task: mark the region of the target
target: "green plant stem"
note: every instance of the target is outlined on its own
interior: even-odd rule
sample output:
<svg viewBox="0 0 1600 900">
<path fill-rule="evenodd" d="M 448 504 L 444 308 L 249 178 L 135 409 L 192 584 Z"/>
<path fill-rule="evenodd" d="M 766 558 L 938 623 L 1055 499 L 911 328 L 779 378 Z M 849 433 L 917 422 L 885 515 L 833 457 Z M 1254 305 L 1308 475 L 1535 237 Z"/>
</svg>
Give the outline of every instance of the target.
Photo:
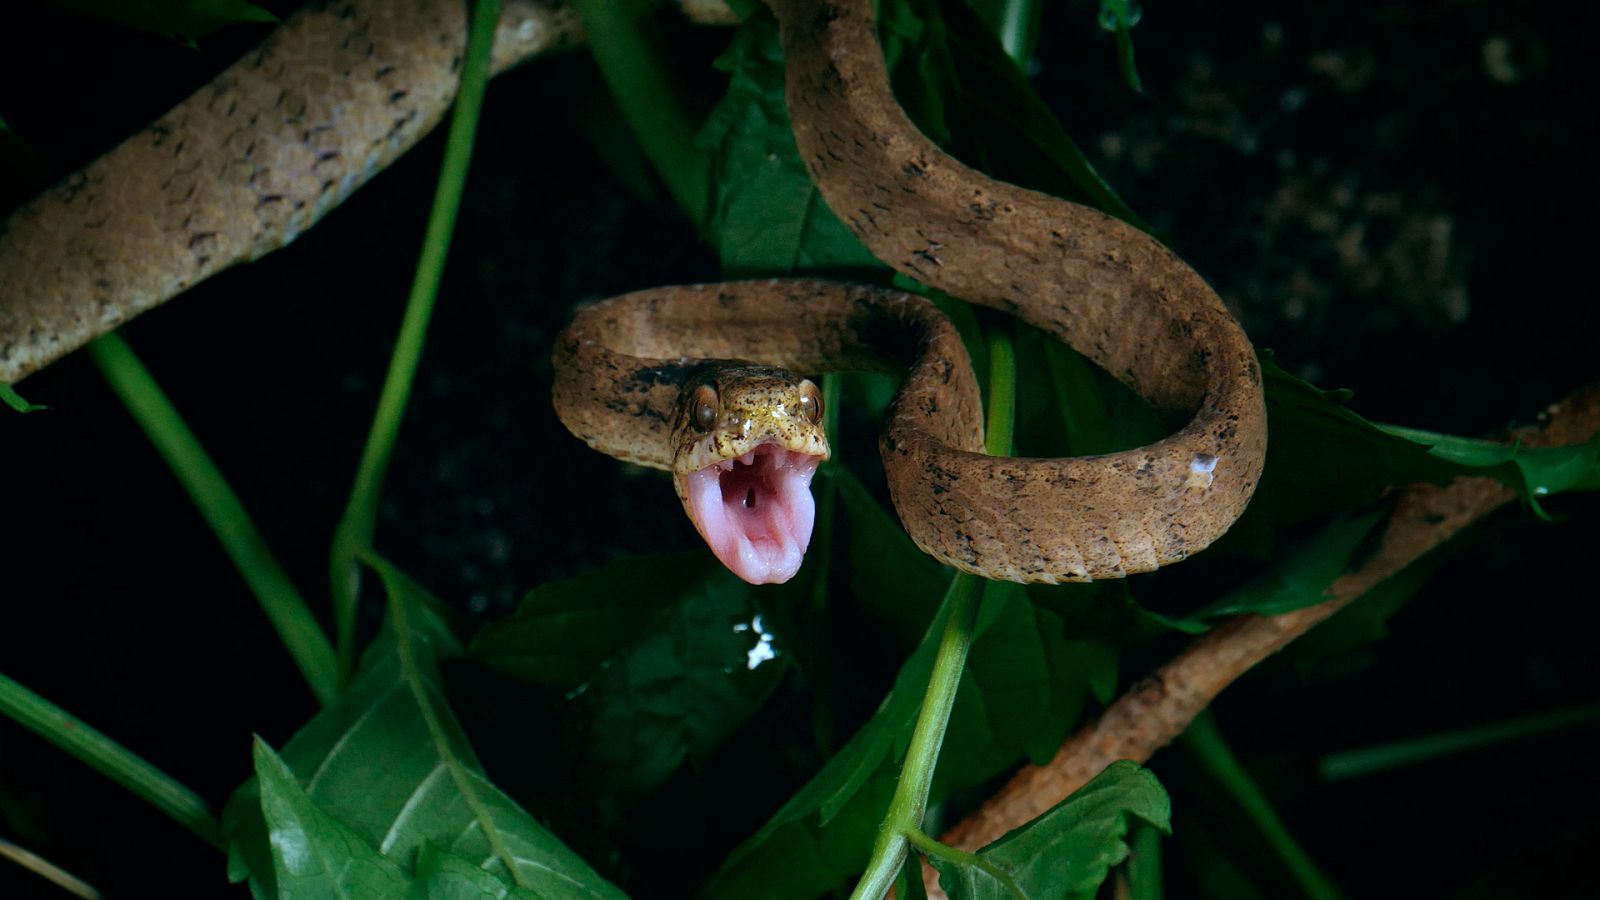
<svg viewBox="0 0 1600 900">
<path fill-rule="evenodd" d="M 200 797 L 118 743 L 6 676 L 0 674 L 0 713 L 24 726 L 130 791 L 211 845 L 223 848 L 219 824 Z"/>
<path fill-rule="evenodd" d="M 19 395 L 12 386 L 7 384 L 0 384 L 0 402 L 19 413 L 27 413 L 45 410 L 50 407 L 44 405 L 31 403 Z"/>
<path fill-rule="evenodd" d="M 1027 900 L 1027 895 L 1007 872 L 977 854 L 964 851 L 942 844 L 919 829 L 914 828 L 906 830 L 906 837 L 910 844 L 931 857 L 982 870 L 1005 888 L 1017 900 Z"/>
<path fill-rule="evenodd" d="M 1003 324 L 997 323 L 986 330 L 986 344 L 989 360 L 989 386 L 985 439 L 986 449 L 990 456 L 1009 456 L 1014 454 L 1015 386 L 1016 363 L 1013 337 L 1017 320 L 1011 319 Z"/>
<path fill-rule="evenodd" d="M 1135 825 L 1131 841 L 1131 854 L 1126 865 L 1126 871 L 1130 900 L 1162 900 L 1164 893 L 1161 847 L 1162 834 L 1159 829 L 1147 824 Z"/>
<path fill-rule="evenodd" d="M 265 542 L 236 494 L 150 373 L 120 336 L 111 332 L 88 345 L 89 354 L 109 384 L 167 464 L 223 546 L 319 702 L 326 705 L 337 696 L 339 678 L 334 651 L 313 613 Z"/>
<path fill-rule="evenodd" d="M 1404 766 L 1426 762 L 1452 754 L 1486 748 L 1510 741 L 1529 738 L 1561 730 L 1600 722 L 1600 704 L 1557 710 L 1399 741 L 1327 755 L 1320 762 L 1319 771 L 1323 778 L 1331 781 L 1364 776 Z"/>
<path fill-rule="evenodd" d="M 360 581 L 359 555 L 372 546 L 382 488 L 423 349 L 426 332 L 440 284 L 470 162 L 481 105 L 488 78 L 489 54 L 499 16 L 500 0 L 477 0 L 473 8 L 468 42 L 459 91 L 452 116 L 437 187 L 411 291 L 370 432 L 357 469 L 355 483 L 345 511 L 337 527 L 331 549 L 330 584 L 337 641 L 339 673 L 348 679 L 355 659 L 355 627 Z"/>
<path fill-rule="evenodd" d="M 851 896 L 853 900 L 878 900 L 885 895 L 906 856 L 909 832 L 921 827 L 939 753 L 962 674 L 977 617 L 978 603 L 984 580 L 968 573 L 958 573 L 953 579 L 943 604 L 949 612 L 933 665 L 933 669 L 898 782 L 867 867 Z"/>
<path fill-rule="evenodd" d="M 92 886 L 58 866 L 24 848 L 0 838 L 0 861 L 9 862 L 46 880 L 68 893 L 89 900 L 98 900 L 102 896 Z"/>
<path fill-rule="evenodd" d="M 699 120 L 690 114 L 672 76 L 671 58 L 660 41 L 650 4 L 637 0 L 576 0 L 574 5 L 583 24 L 591 52 L 618 105 L 648 159 L 660 175 L 673 199 L 702 234 L 708 219 L 711 170 L 710 155 L 696 143 Z"/>
<path fill-rule="evenodd" d="M 955 575 L 941 607 L 947 618 L 934 661 L 932 672 L 895 791 L 865 871 L 851 895 L 854 900 L 879 900 L 891 886 L 904 860 L 913 835 L 920 835 L 936 765 L 972 640 L 984 579 L 965 572 Z M 986 448 L 991 455 L 1010 455 L 1014 429 L 1015 389 L 1015 359 L 1011 336 L 1012 324 L 990 328 L 986 338 L 989 358 L 989 383 Z"/>
<path fill-rule="evenodd" d="M 1293 837 L 1261 791 L 1225 742 L 1208 709 L 1197 716 L 1180 738 L 1180 744 L 1225 790 L 1279 858 L 1287 871 L 1295 879 L 1305 896 L 1319 900 L 1337 900 L 1342 897 L 1338 889 L 1317 867 L 1314 862 Z"/>
</svg>

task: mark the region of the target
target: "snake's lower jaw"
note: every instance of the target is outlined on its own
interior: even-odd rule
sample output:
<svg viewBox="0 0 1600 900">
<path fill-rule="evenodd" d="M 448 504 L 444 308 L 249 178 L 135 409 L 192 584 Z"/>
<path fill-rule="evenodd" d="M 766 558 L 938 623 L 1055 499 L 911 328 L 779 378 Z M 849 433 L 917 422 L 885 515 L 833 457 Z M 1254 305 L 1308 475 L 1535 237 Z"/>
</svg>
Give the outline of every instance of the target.
<svg viewBox="0 0 1600 900">
<path fill-rule="evenodd" d="M 728 460 L 685 475 L 679 491 L 689 516 L 718 559 L 738 577 L 752 584 L 782 583 L 793 577 L 800 567 L 813 530 L 815 506 L 809 487 L 821 457 L 791 451 L 773 444 L 763 444 L 736 460 Z"/>
</svg>

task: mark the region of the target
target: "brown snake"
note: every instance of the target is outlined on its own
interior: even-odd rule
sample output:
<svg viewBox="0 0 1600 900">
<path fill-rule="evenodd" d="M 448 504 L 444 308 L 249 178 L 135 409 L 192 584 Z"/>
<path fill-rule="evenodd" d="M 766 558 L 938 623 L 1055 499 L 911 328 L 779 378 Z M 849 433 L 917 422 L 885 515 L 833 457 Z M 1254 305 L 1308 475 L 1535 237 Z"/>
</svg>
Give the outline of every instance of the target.
<svg viewBox="0 0 1600 900">
<path fill-rule="evenodd" d="M 754 445 L 786 441 L 780 429 L 738 414 L 719 418 L 714 406 L 701 430 L 684 426 L 697 406 L 682 399 L 683 388 L 719 378 L 714 360 L 748 360 L 803 372 L 861 368 L 907 368 L 881 442 L 890 493 L 906 529 L 919 547 L 947 564 L 987 577 L 1027 582 L 1081 581 L 1125 576 L 1182 560 L 1219 537 L 1244 510 L 1260 475 L 1267 440 L 1260 370 L 1248 339 L 1214 292 L 1191 268 L 1143 232 L 1092 209 L 993 180 L 950 158 L 916 130 L 891 94 L 869 0 L 771 0 L 779 17 L 787 69 L 787 101 L 801 155 L 827 203 L 879 259 L 927 286 L 1016 316 L 1075 348 L 1161 410 L 1192 414 L 1187 426 L 1156 444 L 1108 455 L 1067 458 L 997 458 L 984 455 L 981 405 L 969 360 L 952 326 L 930 303 L 905 293 L 818 281 L 784 280 L 656 289 L 614 298 L 581 309 L 556 344 L 555 406 L 567 427 L 597 449 L 642 464 L 677 470 L 680 498 L 721 559 L 750 581 L 784 580 L 811 530 L 809 500 L 794 500 L 793 484 L 815 467 L 794 464 L 795 445 L 721 474 L 723 511 L 688 485 L 687 440 L 732 444 L 721 458 L 742 457 Z M 805 424 L 792 400 L 780 420 Z M 735 525 L 705 524 L 707 509 Z"/>
<path fill-rule="evenodd" d="M 626 459 L 670 469 L 678 448 L 674 422 L 693 423 L 695 390 L 714 381 L 717 428 L 760 416 L 734 414 L 735 394 L 750 384 L 693 359 L 744 359 L 805 372 L 868 368 L 908 368 L 881 441 L 890 490 L 905 527 L 918 545 L 949 564 L 990 577 L 1025 581 L 1078 581 L 1132 574 L 1180 560 L 1210 544 L 1243 512 L 1262 469 L 1266 419 L 1256 358 L 1242 331 L 1210 287 L 1182 261 L 1137 229 L 1083 206 L 993 181 L 953 161 L 912 127 L 890 92 L 868 0 L 775 2 L 788 61 L 788 99 L 799 147 L 827 202 L 874 253 L 899 271 L 962 299 L 1003 310 L 1068 343 L 1159 408 L 1191 415 L 1188 424 L 1169 438 L 1135 450 L 1095 457 L 1020 460 L 982 455 L 981 407 L 969 362 L 950 325 L 928 302 L 898 292 L 805 280 L 668 288 L 620 297 L 579 310 L 559 346 L 555 400 L 564 422 L 591 444 Z M 288 242 L 425 133 L 453 96 L 464 30 L 459 0 L 312 3 L 260 47 L 138 136 L 0 223 L 0 382 L 12 382 L 229 265 L 258 257 Z M 809 497 L 767 476 L 808 477 L 825 439 L 804 430 L 807 414 L 788 393 L 766 416 L 783 412 L 794 442 L 782 456 L 769 447 L 777 432 L 738 435 L 745 444 L 684 450 L 679 463 L 734 464 L 744 491 L 722 485 L 731 521 L 759 509 L 755 487 L 773 490 L 789 504 L 756 525 L 790 543 L 774 551 L 776 581 L 809 534 Z M 533 0 L 512 0 L 500 24 L 497 69 L 565 39 L 571 20 Z M 714 444 L 717 436 L 678 428 L 678 438 Z M 692 515 L 696 495 L 688 475 L 678 481 Z M 763 374 L 798 390 L 798 378 Z"/>
</svg>

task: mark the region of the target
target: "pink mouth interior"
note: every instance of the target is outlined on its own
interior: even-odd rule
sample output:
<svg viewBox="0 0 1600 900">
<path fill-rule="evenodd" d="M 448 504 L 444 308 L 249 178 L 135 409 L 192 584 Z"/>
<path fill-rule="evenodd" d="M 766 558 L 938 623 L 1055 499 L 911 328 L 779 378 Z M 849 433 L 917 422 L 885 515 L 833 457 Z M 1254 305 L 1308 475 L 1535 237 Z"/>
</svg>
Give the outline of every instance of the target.
<svg viewBox="0 0 1600 900">
<path fill-rule="evenodd" d="M 815 456 L 793 452 L 770 443 L 763 444 L 736 460 L 727 460 L 690 474 L 687 479 L 689 514 L 718 559 L 737 575 L 751 584 L 784 583 L 796 574 L 812 534 L 815 508 L 809 486 L 819 461 Z"/>
</svg>

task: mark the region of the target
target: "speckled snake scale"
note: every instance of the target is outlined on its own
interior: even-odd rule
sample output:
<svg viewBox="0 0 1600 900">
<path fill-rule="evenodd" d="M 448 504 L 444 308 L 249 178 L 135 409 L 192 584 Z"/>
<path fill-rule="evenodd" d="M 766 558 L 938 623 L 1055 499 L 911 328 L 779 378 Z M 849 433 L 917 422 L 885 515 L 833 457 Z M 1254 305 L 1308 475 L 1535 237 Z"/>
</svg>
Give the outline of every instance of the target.
<svg viewBox="0 0 1600 900">
<path fill-rule="evenodd" d="M 325 0 L 307 4 L 240 61 L 139 133 L 0 221 L 0 383 L 14 383 L 89 341 L 231 266 L 258 258 L 291 242 L 428 133 L 448 109 L 457 88 L 466 39 L 465 0 Z M 577 16 L 554 0 L 505 0 L 490 63 L 495 72 L 575 39 Z"/>
<path fill-rule="evenodd" d="M 905 367 L 907 374 L 880 441 L 890 492 L 904 526 L 920 548 L 952 566 L 987 577 L 1027 582 L 1085 581 L 1148 571 L 1183 559 L 1221 536 L 1245 509 L 1260 475 L 1267 441 L 1261 374 L 1249 340 L 1219 298 L 1196 272 L 1149 236 L 1096 210 L 990 179 L 952 159 L 915 129 L 892 96 L 869 0 L 774 0 L 786 56 L 788 105 L 801 155 L 827 203 L 879 259 L 912 278 L 952 295 L 1012 314 L 1075 348 L 1159 409 L 1192 416 L 1181 430 L 1150 446 L 1100 456 L 1064 458 L 997 458 L 984 455 L 978 391 L 965 353 L 950 324 L 927 301 L 897 292 L 817 281 L 785 280 L 657 289 L 603 301 L 580 310 L 557 345 L 556 405 L 569 428 L 601 450 L 648 465 L 668 468 L 667 438 L 678 389 L 695 357 L 741 358 L 802 371 Z"/>
<path fill-rule="evenodd" d="M 1097 457 L 1050 459 L 993 458 L 982 455 L 980 404 L 970 367 L 951 327 L 928 303 L 905 294 L 815 281 L 783 281 L 661 289 L 614 299 L 580 309 L 558 349 L 557 405 L 568 425 L 597 448 L 660 466 L 687 356 L 742 358 L 805 371 L 906 367 L 881 445 L 894 504 L 917 545 L 954 566 L 991 577 L 1030 581 L 1072 581 L 1121 576 L 1178 561 L 1220 536 L 1244 509 L 1259 477 L 1266 445 L 1260 374 L 1248 340 L 1218 298 L 1194 271 L 1145 234 L 1093 210 L 986 178 L 949 158 L 912 127 L 890 93 L 868 0 L 777 0 L 788 69 L 788 101 L 801 153 L 827 202 L 879 258 L 911 277 L 955 296 L 1010 313 L 1072 346 L 1159 408 L 1191 416 L 1184 428 L 1154 445 Z M 148 129 L 0 222 L 0 382 L 11 383 L 211 274 L 284 245 L 416 141 L 439 119 L 453 94 L 465 34 L 460 0 L 348 0 L 310 4 L 248 56 Z M 571 37 L 572 18 L 538 0 L 511 0 L 498 31 L 496 69 Z"/>
</svg>

